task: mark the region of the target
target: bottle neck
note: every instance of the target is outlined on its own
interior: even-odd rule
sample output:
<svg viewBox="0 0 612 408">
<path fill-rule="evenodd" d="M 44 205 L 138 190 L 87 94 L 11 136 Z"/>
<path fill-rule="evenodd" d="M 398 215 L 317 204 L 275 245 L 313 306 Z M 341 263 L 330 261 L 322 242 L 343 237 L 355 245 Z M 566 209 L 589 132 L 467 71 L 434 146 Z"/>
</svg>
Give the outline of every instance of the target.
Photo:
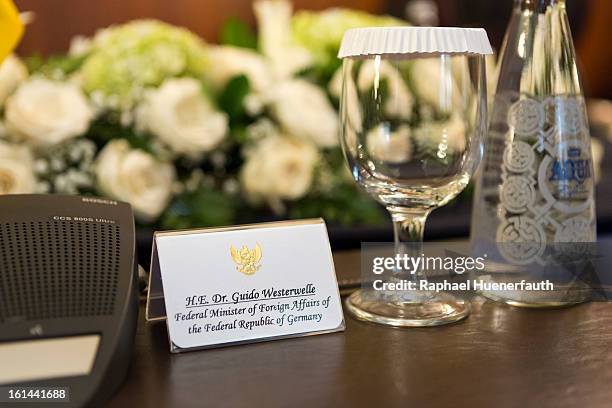
<svg viewBox="0 0 612 408">
<path fill-rule="evenodd" d="M 521 10 L 525 10 L 536 11 L 542 14 L 548 7 L 555 6 L 561 6 L 565 7 L 565 0 L 515 0 L 515 6 Z"/>
</svg>

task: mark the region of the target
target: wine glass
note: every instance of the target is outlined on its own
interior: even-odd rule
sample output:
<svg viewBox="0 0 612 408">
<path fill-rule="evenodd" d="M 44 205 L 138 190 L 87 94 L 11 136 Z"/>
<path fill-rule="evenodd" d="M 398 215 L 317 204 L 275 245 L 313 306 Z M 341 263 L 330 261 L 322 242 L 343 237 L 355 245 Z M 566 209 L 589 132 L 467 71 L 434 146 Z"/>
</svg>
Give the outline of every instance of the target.
<svg viewBox="0 0 612 408">
<path fill-rule="evenodd" d="M 386 207 L 393 221 L 396 254 L 420 255 L 425 221 L 432 210 L 448 203 L 466 187 L 481 159 L 487 120 L 485 54 L 491 51 L 484 29 L 413 27 L 350 29 L 345 35 L 339 56 L 343 58 L 343 85 L 340 110 L 342 147 L 353 179 L 372 196 Z M 346 304 L 349 311 L 359 319 L 394 326 L 433 326 L 454 322 L 466 317 L 470 310 L 469 303 L 448 293 L 416 290 L 391 295 L 364 287 L 347 298 Z M 416 283 L 426 279 L 424 271 L 419 271 L 410 277 Z M 474 30 L 479 30 L 478 42 L 471 44 Z M 464 39 L 465 44 L 457 46 Z"/>
</svg>

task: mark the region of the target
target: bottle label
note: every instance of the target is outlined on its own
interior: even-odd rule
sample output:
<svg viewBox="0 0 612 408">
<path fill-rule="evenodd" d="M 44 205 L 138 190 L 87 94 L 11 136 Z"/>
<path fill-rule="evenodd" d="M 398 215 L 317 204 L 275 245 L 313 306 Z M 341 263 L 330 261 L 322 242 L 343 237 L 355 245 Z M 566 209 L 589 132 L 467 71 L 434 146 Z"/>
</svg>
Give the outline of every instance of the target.
<svg viewBox="0 0 612 408">
<path fill-rule="evenodd" d="M 555 96 L 540 100 L 530 96 L 522 95 L 507 107 L 506 123 L 501 128 L 506 130 L 501 169 L 501 184 L 499 188 L 497 241 L 499 250 L 507 260 L 520 264 L 526 264 L 543 259 L 547 244 L 558 242 L 591 242 L 595 240 L 594 201 L 594 187 L 589 134 L 583 97 L 567 96 Z M 518 245 L 503 245 L 514 242 Z M 499 129 L 499 124 L 491 123 Z"/>
</svg>

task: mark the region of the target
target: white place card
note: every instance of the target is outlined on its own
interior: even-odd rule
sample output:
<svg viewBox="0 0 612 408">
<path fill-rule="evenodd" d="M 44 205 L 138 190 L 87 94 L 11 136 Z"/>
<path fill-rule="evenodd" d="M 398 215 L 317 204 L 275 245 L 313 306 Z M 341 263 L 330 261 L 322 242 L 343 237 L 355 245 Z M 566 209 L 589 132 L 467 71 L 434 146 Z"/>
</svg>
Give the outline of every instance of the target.
<svg viewBox="0 0 612 408">
<path fill-rule="evenodd" d="M 154 233 L 147 313 L 148 321 L 166 317 L 171 351 L 175 352 L 340 331 L 344 330 L 344 320 L 335 272 L 325 223 L 320 219 L 280 222 L 229 227 Z"/>
</svg>

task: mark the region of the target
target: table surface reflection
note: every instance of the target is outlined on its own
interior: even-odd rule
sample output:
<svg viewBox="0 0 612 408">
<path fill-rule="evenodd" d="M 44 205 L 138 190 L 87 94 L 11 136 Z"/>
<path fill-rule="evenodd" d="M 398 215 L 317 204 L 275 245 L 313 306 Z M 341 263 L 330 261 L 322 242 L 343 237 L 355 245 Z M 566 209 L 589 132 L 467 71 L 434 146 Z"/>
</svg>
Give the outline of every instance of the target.
<svg viewBox="0 0 612 408">
<path fill-rule="evenodd" d="M 270 342 L 170 355 L 165 323 L 147 324 L 141 311 L 132 365 L 125 383 L 108 405 L 114 407 L 138 406 L 147 407 L 324 407 L 407 407 L 411 406 L 532 407 L 610 407 L 612 397 L 612 303 L 589 303 L 569 308 L 553 310 L 525 310 L 504 306 L 478 298 L 473 302 L 472 315 L 465 321 L 442 327 L 414 329 L 393 329 L 356 321 L 348 315 L 346 332 Z M 358 273 L 359 251 L 335 253 L 336 266 L 339 280 Z"/>
</svg>

